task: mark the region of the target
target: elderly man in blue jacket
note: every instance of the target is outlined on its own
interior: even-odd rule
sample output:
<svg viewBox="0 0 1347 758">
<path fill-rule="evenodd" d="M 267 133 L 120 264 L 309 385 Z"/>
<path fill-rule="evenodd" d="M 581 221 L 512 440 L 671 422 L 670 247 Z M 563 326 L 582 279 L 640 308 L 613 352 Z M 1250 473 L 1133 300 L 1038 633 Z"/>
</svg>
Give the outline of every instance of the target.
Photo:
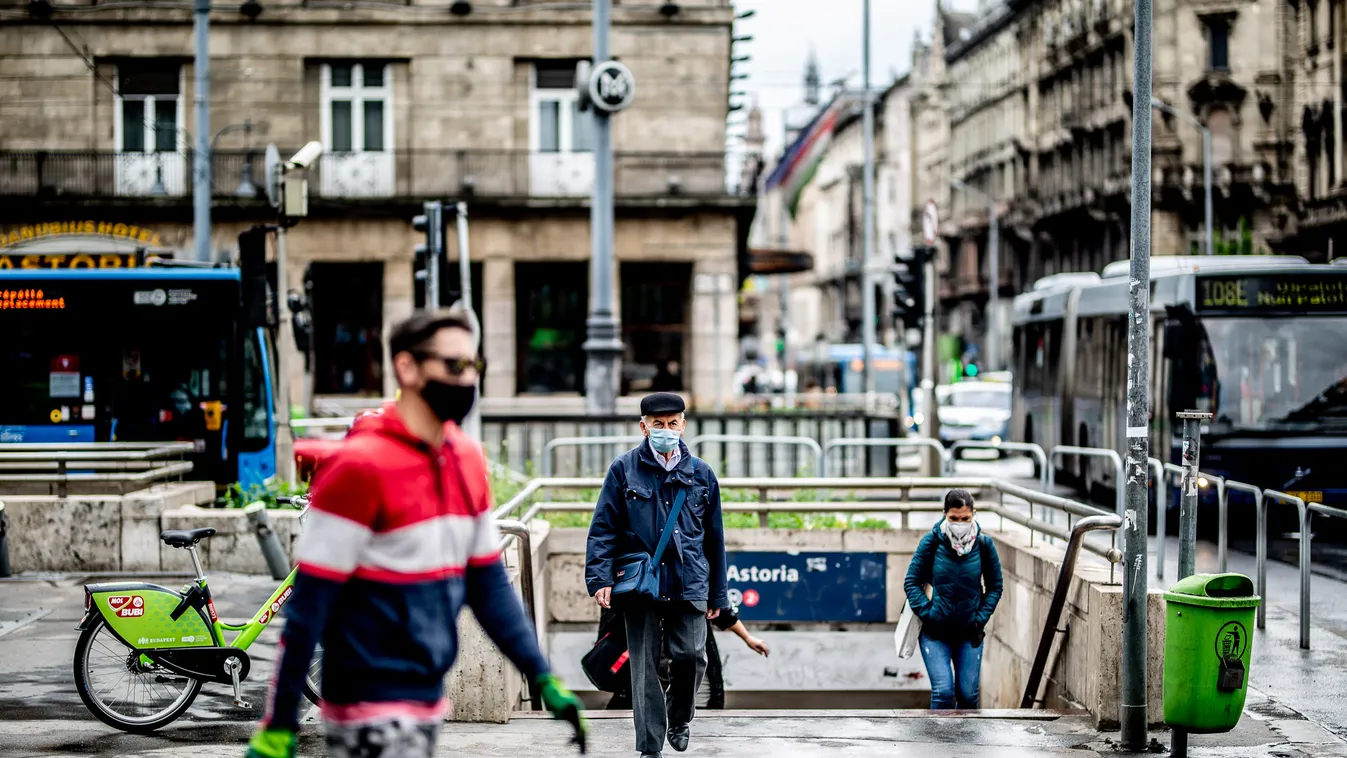
<svg viewBox="0 0 1347 758">
<path fill-rule="evenodd" d="M 696 695 L 706 668 L 707 621 L 729 608 L 724 537 L 718 481 L 708 464 L 692 455 L 681 437 L 686 425 L 684 400 L 676 394 L 659 392 L 642 399 L 640 427 L 646 440 L 611 463 L 592 521 L 587 544 L 586 585 L 598 605 L 623 612 L 629 645 L 636 747 L 644 758 L 661 758 L 667 733 L 668 744 L 680 753 L 688 748 Z M 686 491 L 683 507 L 671 527 L 669 546 L 661 557 L 659 599 L 645 600 L 613 596 L 615 559 L 633 553 L 654 554 L 679 492 Z M 668 703 L 658 675 L 662 633 L 667 638 L 670 663 Z"/>
</svg>

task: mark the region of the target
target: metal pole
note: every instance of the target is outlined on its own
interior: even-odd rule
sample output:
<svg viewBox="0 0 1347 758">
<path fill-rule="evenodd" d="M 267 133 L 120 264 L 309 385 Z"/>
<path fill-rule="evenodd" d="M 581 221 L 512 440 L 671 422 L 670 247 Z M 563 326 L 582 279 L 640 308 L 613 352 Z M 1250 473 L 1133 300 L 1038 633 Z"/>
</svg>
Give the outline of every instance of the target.
<svg viewBox="0 0 1347 758">
<path fill-rule="evenodd" d="M 442 204 L 438 201 L 426 201 L 423 206 L 426 218 L 428 239 L 426 263 L 426 310 L 432 312 L 441 308 L 440 286 L 440 264 L 443 253 L 443 233 Z"/>
<path fill-rule="evenodd" d="M 1209 256 L 1214 255 L 1213 230 L 1212 173 L 1211 148 L 1211 134 L 1209 128 L 1195 121 L 1202 134 L 1203 140 L 1204 184 L 1205 243 L 1205 254 Z"/>
<path fill-rule="evenodd" d="M 1000 284 L 999 273 L 999 216 L 995 197 L 988 197 L 989 217 L 989 257 L 990 279 L 989 304 L 986 321 L 987 339 L 986 361 L 988 370 L 1000 370 L 999 289 Z"/>
<path fill-rule="evenodd" d="M 282 546 L 276 533 L 270 524 L 265 502 L 254 502 L 244 509 L 247 518 L 253 528 L 261 551 L 273 579 L 278 581 L 286 578 L 291 570 L 290 560 Z"/>
<path fill-rule="evenodd" d="M 863 94 L 864 104 L 863 127 L 864 156 L 863 175 L 863 242 L 861 276 L 862 296 L 862 335 L 863 363 L 862 390 L 868 398 L 875 388 L 872 364 L 872 346 L 876 339 L 876 306 L 872 272 L 874 261 L 875 236 L 874 161 L 874 103 L 871 90 L 870 69 L 870 0 L 863 0 Z"/>
<path fill-rule="evenodd" d="M 1149 423 L 1149 273 L 1151 196 L 1152 0 L 1135 0 L 1134 67 L 1134 95 L 1132 125 L 1132 157 L 1131 252 L 1128 333 L 1126 504 L 1124 531 L 1124 606 L 1123 619 L 1122 692 L 1120 713 L 1121 741 L 1125 749 L 1136 751 L 1146 748 L 1148 739 L 1147 680 L 1147 623 L 1148 619 L 1147 558 Z"/>
<path fill-rule="evenodd" d="M 286 220 L 283 216 L 277 227 L 276 242 L 276 296 L 278 307 L 276 390 L 277 394 L 276 409 L 277 452 L 276 471 L 279 481 L 295 483 L 294 446 L 292 429 L 290 423 L 290 382 L 289 371 L 293 349 L 293 331 L 290 327 L 290 313 L 287 294 Z M 278 168 L 282 173 L 282 197 L 285 173 L 283 168 Z"/>
<path fill-rule="evenodd" d="M 1211 418 L 1212 414 L 1195 411 L 1178 412 L 1177 416 L 1183 423 L 1182 473 L 1180 510 L 1178 579 L 1181 580 L 1195 573 L 1196 543 L 1200 441 L 1200 422 Z"/>
<path fill-rule="evenodd" d="M 196 0 L 194 11 L 195 56 L 194 65 L 195 81 L 194 90 L 196 147 L 193 158 L 194 251 L 197 261 L 207 262 L 212 260 L 211 225 L 211 144 L 209 96 L 210 69 L 209 50 L 209 28 L 210 0 Z"/>
<path fill-rule="evenodd" d="M 479 316 L 475 311 L 471 278 L 468 224 L 468 211 L 466 203 L 458 202 L 455 207 L 458 244 L 461 301 L 473 325 L 476 341 L 476 348 L 480 353 L 483 349 L 484 336 L 481 329 Z M 481 419 L 481 379 L 480 374 L 477 381 L 477 400 L 464 423 L 463 428 L 472 438 L 480 442 L 482 438 Z"/>
<path fill-rule="evenodd" d="M 936 278 L 935 265 L 936 248 L 932 246 L 925 249 L 923 285 L 924 289 L 924 309 L 922 360 L 922 381 L 923 393 L 926 400 L 926 416 L 921 427 L 927 437 L 935 441 L 939 440 L 938 400 L 936 394 L 936 337 L 935 316 Z M 943 462 L 938 455 L 928 456 L 925 473 L 934 476 L 943 475 Z"/>
<path fill-rule="evenodd" d="M 587 324 L 585 388 L 586 412 L 592 416 L 616 414 L 622 344 L 613 303 L 613 164 L 610 116 L 599 108 L 590 108 L 593 120 L 595 173 L 591 211 L 591 239 L 590 296 L 591 308 Z M 610 0 L 593 0 L 593 25 L 594 61 L 596 65 L 609 60 Z"/>
</svg>

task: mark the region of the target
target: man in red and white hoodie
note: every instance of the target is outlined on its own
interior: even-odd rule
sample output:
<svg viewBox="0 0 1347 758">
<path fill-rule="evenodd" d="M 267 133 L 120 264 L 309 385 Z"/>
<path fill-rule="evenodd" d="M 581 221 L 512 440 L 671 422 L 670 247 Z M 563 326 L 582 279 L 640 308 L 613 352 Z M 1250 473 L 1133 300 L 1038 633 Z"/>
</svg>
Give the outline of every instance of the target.
<svg viewBox="0 0 1347 758">
<path fill-rule="evenodd" d="M 324 644 L 321 705 L 330 757 L 426 758 L 433 755 L 438 726 L 447 710 L 442 683 L 458 652 L 457 615 L 466 603 L 485 631 L 528 680 L 537 683 L 545 706 L 558 718 L 567 718 L 583 733 L 578 701 L 551 672 L 502 562 L 499 533 L 493 521 L 486 462 L 480 447 L 458 427 L 475 402 L 477 378 L 483 369 L 468 322 L 450 313 L 418 313 L 395 328 L 389 340 L 400 396 L 380 412 L 360 418 L 339 450 L 317 468 L 307 525 L 296 547 L 299 567 L 267 713 L 247 752 L 251 758 L 288 758 L 295 754 L 297 716 L 304 678 L 318 642 Z"/>
</svg>

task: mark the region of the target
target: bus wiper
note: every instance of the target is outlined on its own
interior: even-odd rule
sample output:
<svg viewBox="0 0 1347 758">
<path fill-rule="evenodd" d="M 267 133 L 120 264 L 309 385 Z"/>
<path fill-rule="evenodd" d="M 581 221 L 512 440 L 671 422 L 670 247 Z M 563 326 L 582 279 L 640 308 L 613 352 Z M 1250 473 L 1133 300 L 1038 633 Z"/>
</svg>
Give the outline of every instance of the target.
<svg viewBox="0 0 1347 758">
<path fill-rule="evenodd" d="M 1327 412 L 1332 411 L 1342 412 L 1347 411 L 1347 379 L 1327 388 L 1313 399 L 1299 408 L 1288 413 L 1280 420 L 1288 422 L 1311 422 Z"/>
</svg>

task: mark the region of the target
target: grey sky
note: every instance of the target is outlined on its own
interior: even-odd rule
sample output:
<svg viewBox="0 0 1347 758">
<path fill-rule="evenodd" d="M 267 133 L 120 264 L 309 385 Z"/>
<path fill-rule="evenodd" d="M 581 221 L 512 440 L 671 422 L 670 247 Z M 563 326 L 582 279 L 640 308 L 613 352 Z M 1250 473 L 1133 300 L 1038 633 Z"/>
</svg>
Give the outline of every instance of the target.
<svg viewBox="0 0 1347 758">
<path fill-rule="evenodd" d="M 825 99 L 830 90 L 827 83 L 845 77 L 857 89 L 861 84 L 863 0 L 734 0 L 737 11 L 755 10 L 755 16 L 736 23 L 736 36 L 753 35 L 753 41 L 736 45 L 736 55 L 752 55 L 752 61 L 735 65 L 736 73 L 749 73 L 749 79 L 737 82 L 735 89 L 746 93 L 745 104 L 750 106 L 755 100 L 763 109 L 769 156 L 777 155 L 781 149 L 783 109 L 800 104 L 803 97 L 803 74 L 811 47 L 819 60 Z M 909 68 L 915 31 L 930 35 L 936 0 L 871 0 L 871 82 L 876 89 L 882 89 Z M 731 119 L 731 134 L 742 134 L 743 111 Z M 741 142 L 731 139 L 731 151 L 741 149 Z"/>
</svg>

